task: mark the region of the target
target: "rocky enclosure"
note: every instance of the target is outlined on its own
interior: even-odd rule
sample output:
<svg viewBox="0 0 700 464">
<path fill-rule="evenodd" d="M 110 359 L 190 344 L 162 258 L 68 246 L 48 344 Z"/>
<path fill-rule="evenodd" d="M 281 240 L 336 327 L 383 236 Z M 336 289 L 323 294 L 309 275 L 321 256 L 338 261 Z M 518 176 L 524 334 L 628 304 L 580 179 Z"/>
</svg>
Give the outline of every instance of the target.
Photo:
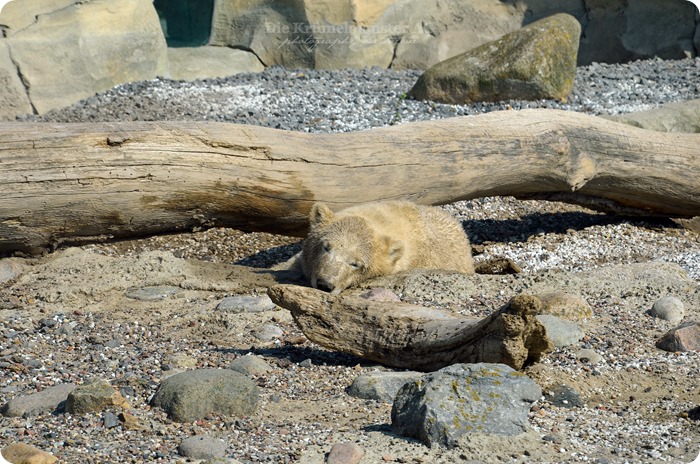
<svg viewBox="0 0 700 464">
<path fill-rule="evenodd" d="M 151 0 L 105 1 L 62 0 L 58 1 L 16 0 L 5 5 L 0 14 L 0 120 L 10 120 L 25 114 L 41 114 L 77 101 L 118 84 L 161 77 L 188 79 L 221 77 L 242 72 L 257 72 L 271 66 L 329 69 L 376 67 L 398 69 L 424 69 L 556 13 L 568 13 L 581 24 L 578 65 L 596 62 L 617 63 L 652 57 L 675 59 L 696 56 L 700 43 L 699 11 L 687 0 L 572 2 L 556 7 L 545 1 L 516 2 L 411 0 L 349 1 L 306 0 L 282 6 L 268 1 L 233 2 L 218 0 L 214 4 L 209 42 L 202 48 L 166 48 L 168 10 L 158 15 Z M 194 15 L 198 9 L 192 4 L 176 15 Z"/>
</svg>

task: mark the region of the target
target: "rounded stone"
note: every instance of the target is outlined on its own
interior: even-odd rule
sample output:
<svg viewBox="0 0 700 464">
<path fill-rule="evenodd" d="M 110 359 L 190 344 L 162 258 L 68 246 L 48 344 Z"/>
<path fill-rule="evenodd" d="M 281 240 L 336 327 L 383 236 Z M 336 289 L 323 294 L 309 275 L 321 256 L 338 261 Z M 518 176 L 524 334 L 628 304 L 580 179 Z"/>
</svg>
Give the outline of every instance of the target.
<svg viewBox="0 0 700 464">
<path fill-rule="evenodd" d="M 163 409 L 172 420 L 179 422 L 193 422 L 213 413 L 218 413 L 229 416 L 238 417 L 249 415 L 256 411 L 259 395 L 258 388 L 247 376 L 235 371 L 224 369 L 199 369 L 183 372 L 169 377 L 163 381 L 157 390 L 152 400 L 152 404 Z"/>
<path fill-rule="evenodd" d="M 218 304 L 216 308 L 218 310 L 236 314 L 241 313 L 254 313 L 268 311 L 273 311 L 277 308 L 276 306 L 267 295 L 257 296 L 237 295 L 224 298 Z"/>
<path fill-rule="evenodd" d="M 670 295 L 658 299 L 653 305 L 650 311 L 651 316 L 674 323 L 680 322 L 684 318 L 685 312 L 683 302 L 675 296 Z"/>
<path fill-rule="evenodd" d="M 183 440 L 178 447 L 178 451 L 180 455 L 191 459 L 205 460 L 225 457 L 227 447 L 227 443 L 221 439 L 206 435 L 196 435 Z"/>
<path fill-rule="evenodd" d="M 545 327 L 548 336 L 556 347 L 564 347 L 572 345 L 580 341 L 585 335 L 581 328 L 575 323 L 550 315 L 539 315 L 535 318 Z"/>
<path fill-rule="evenodd" d="M 251 355 L 243 356 L 235 360 L 229 365 L 229 369 L 236 371 L 246 375 L 261 375 L 271 370 L 272 366 L 263 359 L 257 356 Z"/>
<path fill-rule="evenodd" d="M 270 342 L 276 340 L 280 338 L 284 335 L 284 330 L 281 328 L 273 324 L 264 324 L 260 329 L 255 331 L 253 334 L 258 340 L 265 342 Z"/>
<path fill-rule="evenodd" d="M 604 358 L 600 354 L 593 350 L 589 349 L 582 349 L 576 352 L 576 358 L 583 362 L 587 362 L 591 364 L 597 364 L 603 361 Z"/>
</svg>

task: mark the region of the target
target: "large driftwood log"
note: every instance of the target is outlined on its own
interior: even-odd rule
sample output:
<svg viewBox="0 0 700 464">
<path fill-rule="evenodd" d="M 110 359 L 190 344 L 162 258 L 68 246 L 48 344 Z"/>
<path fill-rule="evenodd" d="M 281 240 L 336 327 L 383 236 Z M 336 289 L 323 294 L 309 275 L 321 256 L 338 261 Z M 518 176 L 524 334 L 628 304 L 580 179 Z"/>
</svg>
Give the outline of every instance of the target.
<svg viewBox="0 0 700 464">
<path fill-rule="evenodd" d="M 291 285 L 277 285 L 269 288 L 268 293 L 275 304 L 289 310 L 297 324 L 310 340 L 328 348 L 382 363 L 392 367 L 431 371 L 459 362 L 473 363 L 480 362 L 503 363 L 517 369 L 536 361 L 553 348 L 544 328 L 535 317 L 541 307 L 541 302 L 536 297 L 523 295 L 513 298 L 508 305 L 481 320 L 464 319 L 436 310 L 410 304 L 374 301 L 357 296 L 335 296 L 315 289 Z"/>
<path fill-rule="evenodd" d="M 215 226 L 300 235 L 305 234 L 307 213 L 314 201 L 326 201 L 335 210 L 358 203 L 386 199 L 407 199 L 423 204 L 438 204 L 491 195 L 541 196 L 588 204 L 591 198 L 650 214 L 681 217 L 700 216 L 700 135 L 652 132 L 582 114 L 551 110 L 501 111 L 485 115 L 416 123 L 352 133 L 306 134 L 233 124 L 180 122 L 75 124 L 0 123 L 0 255 L 15 252 L 34 253 L 66 243 L 107 240 Z"/>
</svg>

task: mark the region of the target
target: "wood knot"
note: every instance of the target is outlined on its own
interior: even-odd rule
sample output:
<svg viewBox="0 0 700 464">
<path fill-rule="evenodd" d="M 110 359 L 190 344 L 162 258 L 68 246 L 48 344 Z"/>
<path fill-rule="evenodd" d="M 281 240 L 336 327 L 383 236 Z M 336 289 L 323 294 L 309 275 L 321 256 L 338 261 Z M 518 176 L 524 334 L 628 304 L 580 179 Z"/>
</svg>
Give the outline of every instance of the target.
<svg viewBox="0 0 700 464">
<path fill-rule="evenodd" d="M 572 192 L 580 189 L 597 174 L 597 166 L 595 160 L 588 155 L 582 154 L 582 155 L 575 157 L 572 161 L 567 173 L 567 183 L 571 189 Z"/>
</svg>

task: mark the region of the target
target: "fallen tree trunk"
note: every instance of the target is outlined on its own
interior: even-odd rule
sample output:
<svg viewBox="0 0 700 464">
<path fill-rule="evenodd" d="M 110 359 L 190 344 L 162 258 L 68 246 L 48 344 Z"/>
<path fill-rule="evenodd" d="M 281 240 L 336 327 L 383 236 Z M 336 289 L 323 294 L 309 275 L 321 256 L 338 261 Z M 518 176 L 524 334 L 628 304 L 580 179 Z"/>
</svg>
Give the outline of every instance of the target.
<svg viewBox="0 0 700 464">
<path fill-rule="evenodd" d="M 302 236 L 306 231 L 307 213 L 314 201 L 325 201 L 335 210 L 362 202 L 404 198 L 423 204 L 439 204 L 492 195 L 536 196 L 566 200 L 606 208 L 613 204 L 646 214 L 680 217 L 700 216 L 700 135 L 652 132 L 582 114 L 552 110 L 500 111 L 480 116 L 429 121 L 351 133 L 309 134 L 222 123 L 162 122 L 136 122 L 88 124 L 0 123 L 0 254 L 19 252 L 32 254 L 64 244 L 124 238 L 218 226 Z"/>
<path fill-rule="evenodd" d="M 322 346 L 394 367 L 425 371 L 434 371 L 450 364 L 485 362 L 506 364 L 516 369 L 539 360 L 543 354 L 552 350 L 553 346 L 544 328 L 535 317 L 541 307 L 541 302 L 536 297 L 523 295 L 513 298 L 509 304 L 482 320 L 464 319 L 436 310 L 410 304 L 368 300 L 358 296 L 336 296 L 315 289 L 291 285 L 275 285 L 267 291 L 275 304 L 289 310 L 298 326 L 310 340 Z"/>
</svg>

